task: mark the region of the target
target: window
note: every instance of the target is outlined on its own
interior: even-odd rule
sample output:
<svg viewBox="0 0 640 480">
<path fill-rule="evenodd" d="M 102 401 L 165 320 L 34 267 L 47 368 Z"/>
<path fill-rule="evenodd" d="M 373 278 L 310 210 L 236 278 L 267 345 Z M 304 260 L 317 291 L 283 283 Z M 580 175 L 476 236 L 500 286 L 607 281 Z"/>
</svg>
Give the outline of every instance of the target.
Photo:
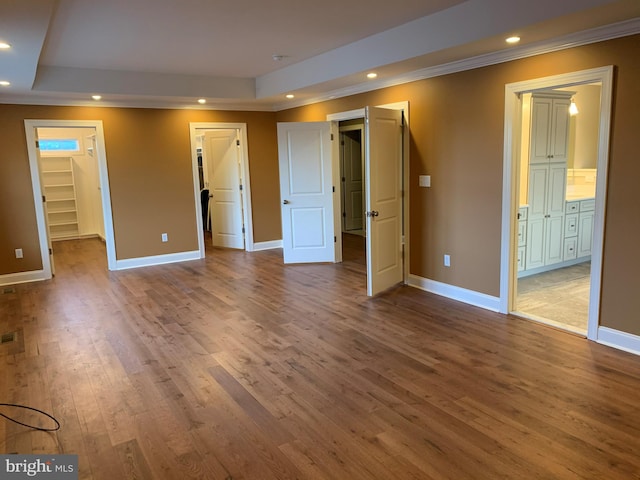
<svg viewBox="0 0 640 480">
<path fill-rule="evenodd" d="M 59 152 L 57 153 L 80 152 L 80 145 L 78 139 L 39 139 L 39 147 L 42 152 Z"/>
</svg>

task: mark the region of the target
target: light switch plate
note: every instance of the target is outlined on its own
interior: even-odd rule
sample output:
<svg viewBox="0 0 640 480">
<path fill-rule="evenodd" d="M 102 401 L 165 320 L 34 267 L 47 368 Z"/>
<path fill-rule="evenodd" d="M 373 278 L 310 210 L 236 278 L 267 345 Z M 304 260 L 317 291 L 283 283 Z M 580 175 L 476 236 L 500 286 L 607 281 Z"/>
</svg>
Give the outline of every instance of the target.
<svg viewBox="0 0 640 480">
<path fill-rule="evenodd" d="M 431 185 L 431 179 L 430 175 L 420 175 L 419 178 L 419 186 L 422 187 L 430 187 Z"/>
</svg>

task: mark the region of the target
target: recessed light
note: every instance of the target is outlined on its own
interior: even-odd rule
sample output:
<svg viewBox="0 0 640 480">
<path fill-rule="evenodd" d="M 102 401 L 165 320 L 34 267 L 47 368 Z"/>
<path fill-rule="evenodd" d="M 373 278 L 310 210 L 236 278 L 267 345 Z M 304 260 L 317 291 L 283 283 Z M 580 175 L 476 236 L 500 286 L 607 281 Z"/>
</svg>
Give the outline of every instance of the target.
<svg viewBox="0 0 640 480">
<path fill-rule="evenodd" d="M 371 72 L 367 74 L 367 78 L 372 79 L 376 78 L 377 77 L 377 73 L 373 72 Z"/>
<path fill-rule="evenodd" d="M 202 98 L 200 98 L 199 100 L 198 98 L 198 103 L 200 104 L 204 104 L 206 103 L 206 99 Z"/>
<path fill-rule="evenodd" d="M 510 44 L 515 44 L 519 42 L 520 41 L 520 37 L 518 36 L 512 36 L 507 38 L 506 37 L 505 41 Z"/>
<path fill-rule="evenodd" d="M 0 86 L 10 86 L 10 82 L 8 81 L 0 81 Z"/>
<path fill-rule="evenodd" d="M 0 42 L 0 49 L 7 49 L 11 48 L 11 45 L 5 42 Z"/>
<path fill-rule="evenodd" d="M 291 99 L 295 98 L 294 97 L 294 95 L 292 94 L 288 94 L 287 93 L 286 98 Z"/>
<path fill-rule="evenodd" d="M 101 100 L 102 96 L 101 98 L 101 95 L 92 95 L 92 98 L 97 101 L 100 100 Z"/>
</svg>

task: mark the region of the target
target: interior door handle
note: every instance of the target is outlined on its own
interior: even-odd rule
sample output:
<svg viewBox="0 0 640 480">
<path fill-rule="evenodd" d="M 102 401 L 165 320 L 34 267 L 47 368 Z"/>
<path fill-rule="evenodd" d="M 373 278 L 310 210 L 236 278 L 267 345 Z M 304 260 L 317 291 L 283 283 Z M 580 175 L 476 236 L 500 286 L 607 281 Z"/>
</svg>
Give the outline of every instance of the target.
<svg viewBox="0 0 640 480">
<path fill-rule="evenodd" d="M 283 204 L 286 204 L 284 205 L 291 203 L 289 201 L 285 199 L 284 201 L 283 199 Z"/>
<path fill-rule="evenodd" d="M 375 211 L 367 211 L 366 214 L 367 217 L 377 217 L 379 214 L 379 212 L 374 210 Z"/>
</svg>

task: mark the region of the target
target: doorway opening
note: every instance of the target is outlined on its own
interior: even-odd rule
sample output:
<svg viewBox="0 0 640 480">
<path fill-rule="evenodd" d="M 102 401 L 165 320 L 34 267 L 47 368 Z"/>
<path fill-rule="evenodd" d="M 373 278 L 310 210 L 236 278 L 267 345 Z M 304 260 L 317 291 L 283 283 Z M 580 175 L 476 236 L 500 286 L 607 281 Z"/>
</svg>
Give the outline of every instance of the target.
<svg viewBox="0 0 640 480">
<path fill-rule="evenodd" d="M 601 68 L 507 85 L 505 97 L 505 143 L 501 283 L 501 311 L 523 317 L 597 339 L 603 238 L 611 108 L 612 67 Z"/>
<path fill-rule="evenodd" d="M 253 251 L 253 244 L 249 168 L 248 164 L 246 123 L 190 123 L 193 165 L 194 194 L 199 232 L 199 249 L 201 258 L 205 257 L 205 242 L 215 247 L 232 248 Z"/>
<path fill-rule="evenodd" d="M 115 247 L 103 128 L 101 121 L 25 120 L 25 128 L 35 204 L 43 268 L 42 279 L 49 279 L 54 273 L 54 251 L 52 241 L 98 237 L 105 241 L 108 267 L 110 271 L 116 269 Z"/>
<path fill-rule="evenodd" d="M 376 289 L 372 284 L 373 271 L 372 258 L 367 257 L 367 251 L 372 250 L 371 233 L 367 228 L 367 213 L 374 214 L 378 212 L 366 212 L 372 208 L 366 204 L 367 190 L 370 186 L 371 179 L 366 177 L 365 160 L 370 153 L 366 151 L 365 128 L 366 109 L 359 109 L 327 115 L 327 120 L 339 122 L 340 140 L 345 140 L 346 146 L 341 145 L 340 157 L 341 179 L 339 183 L 342 211 L 343 257 L 348 247 L 350 256 L 355 256 L 356 261 L 365 261 L 367 265 L 367 290 L 369 295 L 375 294 Z M 410 252 L 408 241 L 409 223 L 409 117 L 409 102 L 405 101 L 376 106 L 376 108 L 399 110 L 402 114 L 402 122 L 401 157 L 397 172 L 388 171 L 384 173 L 389 177 L 397 175 L 399 185 L 398 189 L 402 197 L 399 203 L 400 212 L 398 229 L 401 233 L 400 248 L 402 252 L 401 265 L 402 270 L 401 277 L 404 284 L 408 284 Z M 361 160 L 361 186 L 359 191 L 357 182 L 350 186 L 345 174 L 345 168 L 352 167 L 352 178 L 358 177 L 358 154 Z M 346 208 L 350 205 L 356 205 L 361 202 L 359 209 L 363 214 L 361 224 L 356 216 L 349 218 Z M 378 237 L 378 243 L 393 243 L 393 234 L 387 234 L 384 239 Z M 362 243 L 355 237 L 360 235 L 364 236 L 364 250 L 354 249 Z M 343 162 L 345 155 L 350 156 L 355 162 Z M 388 138 L 380 141 L 390 142 L 392 138 Z"/>
</svg>

